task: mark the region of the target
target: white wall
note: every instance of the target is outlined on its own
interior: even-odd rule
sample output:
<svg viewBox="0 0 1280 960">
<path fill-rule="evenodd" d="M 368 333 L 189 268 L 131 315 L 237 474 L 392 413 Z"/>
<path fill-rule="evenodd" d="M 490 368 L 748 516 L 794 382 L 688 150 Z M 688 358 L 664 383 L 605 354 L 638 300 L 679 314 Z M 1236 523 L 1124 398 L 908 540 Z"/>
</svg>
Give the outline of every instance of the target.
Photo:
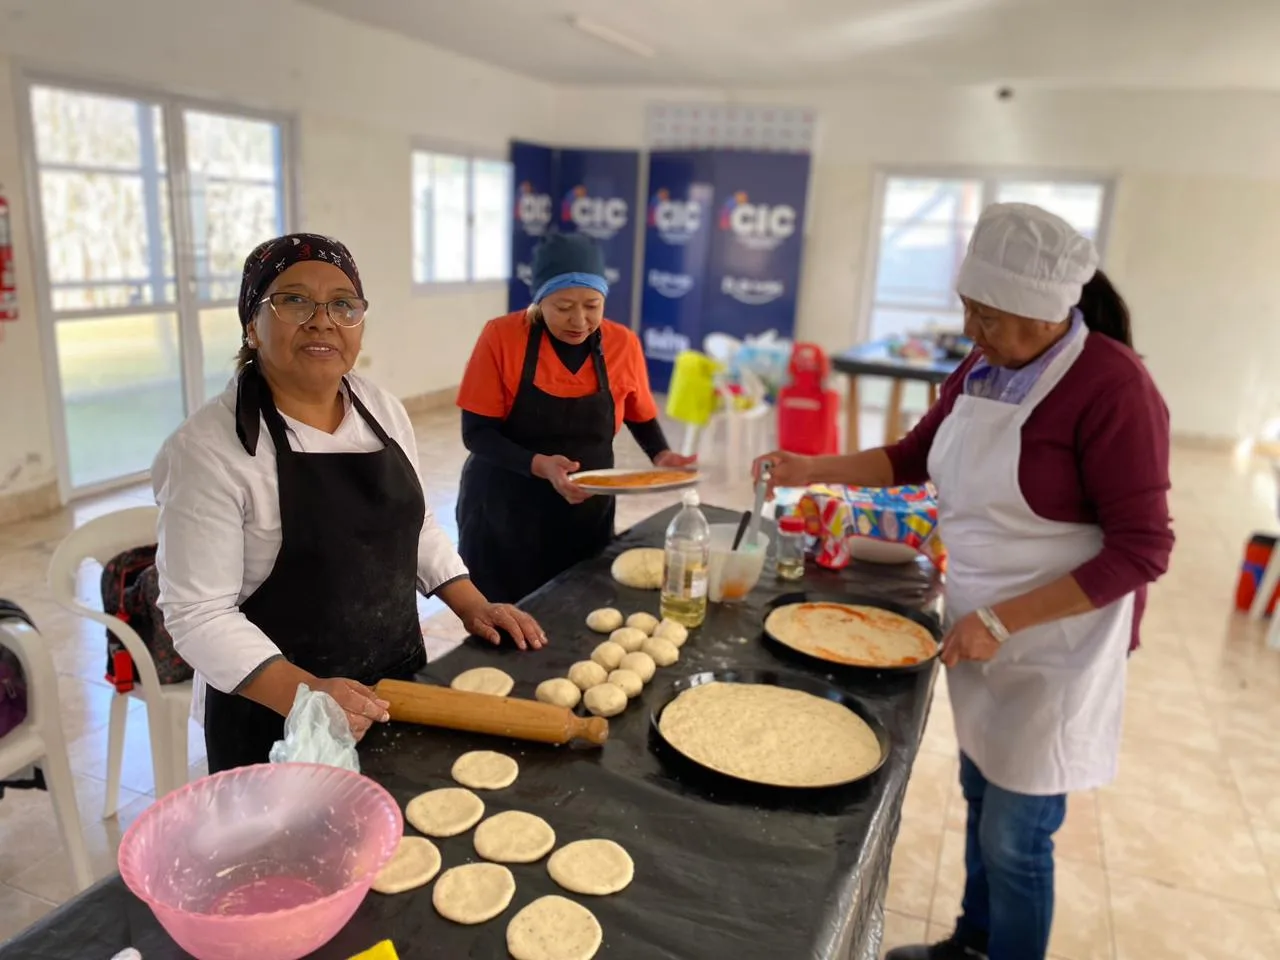
<svg viewBox="0 0 1280 960">
<path fill-rule="evenodd" d="M 1251 435 L 1266 418 L 1280 415 L 1280 375 L 1274 373 L 1280 352 L 1280 95 L 1021 91 L 1012 102 L 998 102 L 990 91 L 899 87 L 843 91 L 735 92 L 732 99 L 743 104 L 779 102 L 815 107 L 819 120 L 797 334 L 834 350 L 855 343 L 867 263 L 876 169 L 914 167 L 1028 168 L 1096 173 L 1118 178 L 1116 205 L 1106 264 L 1134 309 L 1137 342 L 1168 399 L 1176 432 L 1230 439 Z M 629 147 L 644 143 L 645 104 L 666 100 L 726 101 L 723 92 L 643 90 L 563 91 L 557 103 L 562 141 Z"/>
<path fill-rule="evenodd" d="M 357 25 L 289 0 L 221 0 L 213 4 L 184 0 L 0 0 L 0 182 L 14 208 L 22 322 L 6 326 L 0 346 L 0 497 L 48 484 L 57 478 L 47 415 L 18 140 L 15 71 L 27 66 L 51 75 L 109 82 L 289 113 L 298 119 L 300 227 L 338 235 L 353 249 L 371 302 L 365 345 L 369 374 L 402 397 L 455 385 L 483 321 L 506 310 L 506 288 L 423 297 L 412 294 L 409 144 L 415 138 L 504 153 L 511 137 L 542 138 L 553 128 L 555 89 L 395 35 Z"/>
</svg>

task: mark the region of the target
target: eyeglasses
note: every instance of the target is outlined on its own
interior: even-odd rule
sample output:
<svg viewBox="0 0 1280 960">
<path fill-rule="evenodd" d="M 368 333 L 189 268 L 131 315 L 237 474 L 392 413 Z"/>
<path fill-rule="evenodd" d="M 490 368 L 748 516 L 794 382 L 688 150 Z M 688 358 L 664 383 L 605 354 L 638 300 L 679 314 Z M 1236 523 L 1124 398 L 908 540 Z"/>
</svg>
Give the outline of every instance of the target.
<svg viewBox="0 0 1280 960">
<path fill-rule="evenodd" d="M 299 325 L 307 324 L 315 315 L 318 308 L 324 307 L 330 320 L 339 327 L 350 328 L 358 326 L 363 322 L 369 301 L 359 298 L 343 298 L 321 303 L 299 294 L 287 293 L 275 293 L 259 301 L 259 305 L 269 303 L 275 316 L 283 322 Z"/>
</svg>

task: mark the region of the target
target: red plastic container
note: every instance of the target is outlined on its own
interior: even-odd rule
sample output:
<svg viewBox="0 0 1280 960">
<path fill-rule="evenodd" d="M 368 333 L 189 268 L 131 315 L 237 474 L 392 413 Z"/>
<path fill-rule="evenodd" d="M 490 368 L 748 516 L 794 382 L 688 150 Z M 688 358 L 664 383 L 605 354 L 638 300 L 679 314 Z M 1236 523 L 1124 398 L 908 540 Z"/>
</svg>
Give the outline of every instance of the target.
<svg viewBox="0 0 1280 960">
<path fill-rule="evenodd" d="M 838 424 L 839 398 L 836 392 L 825 387 L 830 367 L 828 358 L 819 346 L 809 343 L 799 343 L 794 346 L 790 366 L 791 383 L 780 391 L 777 404 L 779 444 L 784 451 L 807 456 L 832 455 L 839 453 L 839 437 Z"/>
<path fill-rule="evenodd" d="M 1261 534 L 1254 534 L 1246 547 L 1236 591 L 1236 609 L 1243 612 L 1250 610 L 1273 552 L 1277 547 L 1277 538 Z M 1265 614 L 1270 615 L 1274 614 L 1280 594 L 1280 585 L 1269 599 Z"/>
</svg>

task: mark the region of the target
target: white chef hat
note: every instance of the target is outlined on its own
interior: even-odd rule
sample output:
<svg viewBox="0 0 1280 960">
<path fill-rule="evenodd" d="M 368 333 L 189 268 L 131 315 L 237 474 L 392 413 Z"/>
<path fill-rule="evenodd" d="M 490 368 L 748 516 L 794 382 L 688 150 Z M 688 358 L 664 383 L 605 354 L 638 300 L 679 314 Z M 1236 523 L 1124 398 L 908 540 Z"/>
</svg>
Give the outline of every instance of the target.
<svg viewBox="0 0 1280 960">
<path fill-rule="evenodd" d="M 957 292 L 963 297 L 1014 315 L 1049 322 L 1064 321 L 1081 298 L 1083 285 L 1095 275 L 1100 258 L 1093 243 L 1056 215 L 1034 205 L 1019 203 L 989 205 L 982 213 L 976 225 L 956 281 Z"/>
</svg>

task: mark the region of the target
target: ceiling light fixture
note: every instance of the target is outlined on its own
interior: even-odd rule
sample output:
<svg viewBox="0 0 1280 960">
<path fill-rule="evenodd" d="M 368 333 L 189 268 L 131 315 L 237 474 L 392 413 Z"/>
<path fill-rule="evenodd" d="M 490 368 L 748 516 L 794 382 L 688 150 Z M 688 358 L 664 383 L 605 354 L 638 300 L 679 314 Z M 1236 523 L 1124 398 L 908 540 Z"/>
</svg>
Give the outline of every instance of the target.
<svg viewBox="0 0 1280 960">
<path fill-rule="evenodd" d="M 604 42 L 627 51 L 642 58 L 651 59 L 657 55 L 655 49 L 642 42 L 617 31 L 610 27 L 593 20 L 574 14 L 570 19 L 570 24 L 578 30 Z"/>
</svg>

